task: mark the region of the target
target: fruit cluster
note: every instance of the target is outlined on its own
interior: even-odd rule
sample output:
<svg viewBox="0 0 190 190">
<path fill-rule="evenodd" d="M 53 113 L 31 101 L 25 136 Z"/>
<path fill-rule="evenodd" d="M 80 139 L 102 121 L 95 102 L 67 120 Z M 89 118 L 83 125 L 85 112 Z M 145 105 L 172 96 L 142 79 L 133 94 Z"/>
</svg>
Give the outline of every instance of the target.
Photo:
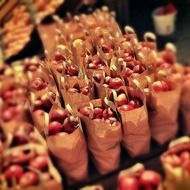
<svg viewBox="0 0 190 190">
<path fill-rule="evenodd" d="M 61 189 L 61 179 L 51 162 L 47 150 L 46 144 L 43 138 L 38 131 L 32 124 L 30 117 L 29 107 L 27 103 L 28 102 L 27 91 L 28 80 L 24 74 L 25 68 L 22 66 L 15 64 L 13 67 L 2 66 L 1 70 L 2 70 L 1 76 L 2 83 L 0 92 L 1 98 L 1 103 L 0 115 L 1 119 L 0 130 L 0 172 L 1 178 L 0 185 L 0 189 L 3 188 L 7 189 L 11 188 L 14 189 L 18 187 L 22 189 L 31 188 L 50 188 L 47 186 L 51 186 L 51 188 Z"/>
<path fill-rule="evenodd" d="M 0 95 L 2 106 L 0 110 L 3 132 L 11 131 L 16 135 L 13 139 L 13 145 L 20 146 L 34 141 L 27 130 L 15 130 L 20 123 L 30 123 L 28 116 L 31 116 L 32 121 L 46 141 L 49 150 L 56 161 L 60 170 L 64 173 L 69 184 L 84 180 L 88 177 L 88 150 L 99 173 L 105 174 L 118 169 L 120 161 L 120 144 L 124 147 L 132 158 L 149 153 L 151 138 L 161 145 L 176 137 L 178 129 L 178 117 L 179 105 L 188 119 L 189 110 L 184 102 L 189 98 L 189 87 L 186 83 L 189 75 L 189 69 L 177 64 L 175 46 L 169 43 L 160 53 L 156 47 L 156 40 L 153 33 L 145 33 L 143 41 L 139 41 L 132 27 L 126 26 L 124 35 L 122 34 L 115 20 L 106 7 L 100 9 L 91 14 L 75 16 L 63 23 L 60 18 L 56 18 L 57 46 L 53 55 L 47 54 L 47 59 L 43 60 L 37 58 L 27 59 L 19 63 L 15 63 L 11 66 L 1 66 L 0 71 L 0 76 L 2 83 L 0 90 Z M 146 184 L 140 182 L 144 174 L 136 179 L 139 188 L 147 189 Z M 5 146 L 5 138 L 2 132 L 0 150 Z M 159 184 L 153 184 L 153 190 Z M 28 172 L 26 168 L 21 174 Z M 39 184 L 39 179 L 34 183 Z"/>
</svg>

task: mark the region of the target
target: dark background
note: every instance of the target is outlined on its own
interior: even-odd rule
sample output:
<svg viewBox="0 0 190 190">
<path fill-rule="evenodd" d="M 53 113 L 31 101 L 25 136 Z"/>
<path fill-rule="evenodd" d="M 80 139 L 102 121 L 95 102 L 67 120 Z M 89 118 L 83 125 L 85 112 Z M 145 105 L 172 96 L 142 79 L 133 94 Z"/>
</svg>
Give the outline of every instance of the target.
<svg viewBox="0 0 190 190">
<path fill-rule="evenodd" d="M 109 5 L 109 7 L 117 12 L 117 19 L 122 27 L 128 24 L 134 27 L 140 39 L 142 39 L 144 32 L 149 31 L 154 31 L 153 23 L 151 16 L 152 11 L 157 7 L 167 5 L 170 1 L 175 5 L 178 11 L 176 23 L 176 30 L 174 34 L 166 37 L 158 36 L 158 47 L 163 48 L 165 43 L 169 41 L 173 42 L 176 44 L 178 51 L 178 60 L 184 64 L 189 64 L 190 56 L 190 0 L 172 0 L 174 1 L 168 0 L 108 0 L 104 2 Z"/>
</svg>

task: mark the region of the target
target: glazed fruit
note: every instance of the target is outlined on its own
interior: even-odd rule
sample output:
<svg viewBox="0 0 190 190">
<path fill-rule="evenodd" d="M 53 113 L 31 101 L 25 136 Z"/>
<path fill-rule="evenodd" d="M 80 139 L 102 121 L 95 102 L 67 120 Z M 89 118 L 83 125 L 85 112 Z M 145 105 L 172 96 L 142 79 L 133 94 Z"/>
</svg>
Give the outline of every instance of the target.
<svg viewBox="0 0 190 190">
<path fill-rule="evenodd" d="M 89 119 L 91 119 L 97 122 L 102 122 L 102 121 L 113 126 L 117 125 L 118 123 L 118 119 L 114 116 L 114 112 L 112 111 L 110 107 L 106 108 L 100 107 L 94 107 L 93 110 L 90 106 L 87 105 L 80 107 L 78 111 L 83 115 L 87 117 L 93 117 Z"/>
<path fill-rule="evenodd" d="M 24 173 L 20 179 L 19 181 L 19 185 L 22 187 L 26 187 L 33 186 L 37 185 L 39 181 L 38 176 L 37 174 L 31 171 L 27 171 L 29 172 Z"/>
<path fill-rule="evenodd" d="M 122 92 L 118 94 L 116 98 L 115 96 L 115 102 L 117 107 L 119 111 L 130 111 L 134 109 L 138 108 L 142 106 L 142 101 L 139 99 L 135 97 L 127 97 L 127 95 L 123 92 Z"/>
<path fill-rule="evenodd" d="M 120 177 L 118 183 L 118 189 L 121 190 L 140 190 L 140 186 L 137 178 L 135 177 Z"/>
<path fill-rule="evenodd" d="M 161 182 L 161 178 L 159 174 L 158 173 L 151 170 L 145 170 L 145 172 L 144 170 L 140 176 L 139 181 L 141 186 L 145 188 L 143 189 L 148 189 L 150 187 L 156 187 L 155 190 L 156 190 L 158 186 L 159 186 Z"/>
<path fill-rule="evenodd" d="M 38 77 L 36 78 L 35 78 L 31 85 L 31 88 L 35 90 L 41 90 L 45 88 L 46 86 L 47 88 L 47 84 L 42 78 Z"/>
<path fill-rule="evenodd" d="M 162 81 L 155 81 L 152 85 L 152 87 L 155 92 L 168 91 L 170 90 L 170 88 L 168 84 L 166 83 L 168 82 Z"/>
<path fill-rule="evenodd" d="M 73 116 L 68 116 L 64 121 L 63 125 L 64 131 L 65 132 L 67 132 L 69 134 L 73 132 L 78 126 L 78 122 L 77 118 L 76 118 Z"/>
<path fill-rule="evenodd" d="M 54 110 L 53 110 L 50 116 L 51 121 L 57 121 L 61 123 L 63 123 L 65 119 L 68 115 L 68 111 L 64 109 L 56 109 Z"/>
<path fill-rule="evenodd" d="M 51 135 L 55 135 L 61 132 L 62 132 L 63 128 L 62 124 L 57 121 L 53 121 L 49 123 L 48 128 L 48 134 Z"/>
<path fill-rule="evenodd" d="M 48 159 L 46 155 L 40 155 L 30 161 L 29 166 L 31 167 L 39 170 L 42 171 L 46 170 L 48 166 Z"/>
<path fill-rule="evenodd" d="M 23 176 L 24 172 L 23 168 L 21 166 L 17 165 L 12 165 L 10 166 L 5 170 L 4 175 L 6 180 L 12 182 L 10 181 L 14 179 L 12 178 L 15 178 L 17 182 L 18 181 L 19 181 L 22 176 Z"/>
</svg>

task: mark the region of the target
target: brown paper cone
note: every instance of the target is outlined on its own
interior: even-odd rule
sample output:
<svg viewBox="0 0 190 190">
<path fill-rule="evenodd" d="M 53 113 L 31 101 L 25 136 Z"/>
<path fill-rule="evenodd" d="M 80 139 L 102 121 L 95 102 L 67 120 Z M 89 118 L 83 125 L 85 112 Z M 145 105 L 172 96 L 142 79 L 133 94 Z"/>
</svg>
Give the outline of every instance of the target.
<svg viewBox="0 0 190 190">
<path fill-rule="evenodd" d="M 190 134 L 190 82 L 188 81 L 187 81 L 183 83 L 182 90 L 181 98 L 180 103 L 180 110 L 181 110 L 184 123 L 184 133 L 188 135 Z"/>
<path fill-rule="evenodd" d="M 89 118 L 84 116 L 79 113 L 81 119 L 85 124 L 85 130 L 87 134 L 88 147 L 90 151 L 92 154 L 92 158 L 96 167 L 101 174 L 105 174 L 115 170 L 118 168 L 120 160 L 120 144 L 122 136 L 121 127 L 120 123 L 119 125 L 113 127 L 108 125 L 104 121 L 100 121 L 92 120 Z M 98 100 L 94 100 L 90 101 L 94 106 L 101 106 L 102 104 L 101 99 L 96 99 Z M 80 106 L 87 105 L 88 105 L 88 103 L 80 104 Z"/>
<path fill-rule="evenodd" d="M 152 92 L 152 101 L 154 101 L 154 110 L 149 111 L 149 123 L 151 128 L 151 132 L 152 138 L 156 141 L 161 145 L 174 138 L 176 135 L 178 128 L 177 116 L 178 116 L 179 103 L 181 91 L 181 87 L 177 84 L 171 84 L 173 85 L 172 90 L 165 92 L 160 92 L 158 93 Z"/>
<path fill-rule="evenodd" d="M 76 111 L 77 110 L 77 106 L 82 102 L 87 102 L 94 98 L 94 86 L 90 84 L 88 85 L 85 79 L 74 79 L 71 77 L 65 79 L 64 83 L 59 85 L 60 87 L 60 91 L 65 105 L 68 104 L 70 104 L 73 109 L 74 110 Z M 77 85 L 78 83 L 79 87 L 83 87 L 88 86 L 90 89 L 89 95 L 90 96 L 79 93 L 76 93 L 68 92 L 67 88 L 73 87 L 76 83 Z"/>
<path fill-rule="evenodd" d="M 137 97 L 141 99 L 143 103 L 141 107 L 134 109 L 130 111 L 119 111 L 119 112 L 121 116 L 123 131 L 123 136 L 122 143 L 132 157 L 134 157 L 142 155 L 148 153 L 150 149 L 150 130 L 148 122 L 148 117 L 146 105 L 146 100 L 145 96 L 140 90 L 136 89 L 128 89 L 128 93 L 126 89 L 124 93 L 129 94 L 133 97 Z"/>
<path fill-rule="evenodd" d="M 83 133 L 80 128 L 77 128 L 74 132 L 70 134 L 64 133 L 60 133 L 59 135 L 51 136 L 47 137 L 47 143 L 50 151 L 57 160 L 59 165 L 61 169 L 67 177 L 68 183 L 71 183 L 79 181 L 84 180 L 87 178 L 88 174 L 88 158 L 86 144 Z"/>
</svg>

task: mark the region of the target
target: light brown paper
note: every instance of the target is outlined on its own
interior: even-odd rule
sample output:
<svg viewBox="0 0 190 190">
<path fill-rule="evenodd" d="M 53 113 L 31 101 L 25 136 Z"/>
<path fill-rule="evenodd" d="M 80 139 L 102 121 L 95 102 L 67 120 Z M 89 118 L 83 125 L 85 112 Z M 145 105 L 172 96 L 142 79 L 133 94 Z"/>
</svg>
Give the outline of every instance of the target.
<svg viewBox="0 0 190 190">
<path fill-rule="evenodd" d="M 136 89 L 128 88 L 128 90 L 124 90 L 126 94 L 130 94 L 131 97 L 137 97 L 141 99 L 143 103 L 141 107 L 134 109 L 130 111 L 117 111 L 120 113 L 122 122 L 123 132 L 123 136 L 122 143 L 132 157 L 134 157 L 142 155 L 148 153 L 150 149 L 150 130 L 148 120 L 148 115 L 146 105 L 146 100 L 145 96 L 140 90 Z"/>
<path fill-rule="evenodd" d="M 76 110 L 78 105 L 82 102 L 87 102 L 94 98 L 94 86 L 91 84 L 86 84 L 88 83 L 84 80 L 86 79 L 77 79 L 79 78 L 73 79 L 71 76 L 70 78 L 66 78 L 66 79 L 63 84 L 60 84 L 60 91 L 65 105 L 68 104 L 70 104 L 74 111 L 75 110 Z M 75 84 L 79 84 L 79 87 L 83 87 L 88 86 L 90 91 L 89 96 L 81 93 L 76 93 L 68 92 L 67 88 L 73 87 Z"/>
<path fill-rule="evenodd" d="M 178 115 L 179 103 L 180 99 L 181 89 L 180 85 L 172 83 L 170 83 L 172 90 L 165 92 L 158 92 L 156 93 L 152 91 L 151 94 L 153 104 L 153 110 L 149 111 L 149 123 L 150 125 L 152 138 L 161 145 L 174 138 L 176 135 L 178 128 L 178 124 L 177 119 Z"/>
<path fill-rule="evenodd" d="M 113 127 L 108 125 L 103 121 L 98 121 L 89 119 L 91 118 L 86 117 L 79 113 L 81 119 L 85 124 L 85 130 L 87 134 L 87 138 L 88 146 L 89 149 L 92 154 L 92 158 L 96 167 L 101 174 L 105 174 L 115 170 L 119 167 L 120 159 L 120 144 L 122 136 L 121 127 L 120 123 L 119 125 Z M 96 99 L 96 100 L 89 101 L 96 107 L 96 106 L 100 106 L 102 105 L 102 101 L 100 99 Z M 80 104 L 80 106 L 86 105 L 90 105 L 87 103 L 83 103 L 85 104 Z"/>
<path fill-rule="evenodd" d="M 188 135 L 190 135 L 190 79 L 189 81 L 185 81 L 182 86 L 182 90 L 180 104 L 180 108 L 182 115 L 184 123 L 184 133 Z"/>
<path fill-rule="evenodd" d="M 88 174 L 88 158 L 86 144 L 83 133 L 80 128 L 77 128 L 73 133 L 69 134 L 63 132 L 58 135 L 50 136 L 47 137 L 47 143 L 50 151 L 57 160 L 59 166 L 66 176 L 69 184 L 70 183 L 71 183 L 79 181 L 84 180 L 87 178 Z"/>
</svg>

